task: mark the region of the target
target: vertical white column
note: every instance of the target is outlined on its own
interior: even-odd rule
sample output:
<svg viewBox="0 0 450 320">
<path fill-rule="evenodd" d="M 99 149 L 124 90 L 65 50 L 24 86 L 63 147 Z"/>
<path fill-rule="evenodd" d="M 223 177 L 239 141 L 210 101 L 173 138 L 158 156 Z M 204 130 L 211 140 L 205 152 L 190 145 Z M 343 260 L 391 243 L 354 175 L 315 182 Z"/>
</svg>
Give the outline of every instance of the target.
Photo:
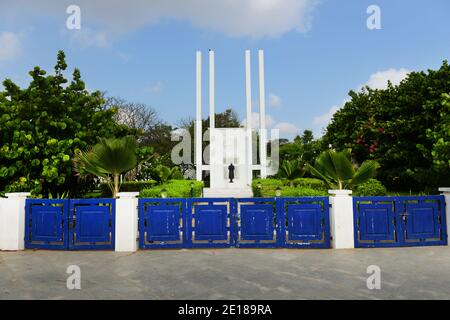
<svg viewBox="0 0 450 320">
<path fill-rule="evenodd" d="M 202 55 L 200 51 L 196 51 L 196 112 L 195 135 L 195 152 L 196 174 L 196 181 L 202 181 L 202 86 Z"/>
<path fill-rule="evenodd" d="M 120 252 L 133 252 L 137 251 L 138 245 L 137 246 L 138 232 L 138 198 L 139 192 L 122 192 L 117 194 L 116 205 L 115 237 L 115 251 Z"/>
<path fill-rule="evenodd" d="M 246 119 L 247 119 L 246 123 L 247 145 L 247 153 L 246 157 L 247 161 L 246 166 L 247 164 L 247 184 L 251 184 L 253 173 L 252 167 L 253 163 L 252 146 L 253 148 L 252 137 L 252 103 L 251 80 L 251 54 L 250 50 L 245 50 L 245 63 L 246 85 Z"/>
<path fill-rule="evenodd" d="M 24 250 L 25 230 L 25 202 L 30 193 L 6 193 L 6 199 L 0 199 L 0 250 L 9 250 L 13 251 L 20 250 Z"/>
<path fill-rule="evenodd" d="M 215 128 L 215 58 L 214 51 L 210 49 L 209 54 L 209 93 L 210 115 L 210 130 Z"/>
<path fill-rule="evenodd" d="M 265 109 L 265 86 L 264 63 L 264 54 L 263 50 L 259 50 L 258 54 L 259 70 L 259 87 L 260 119 L 260 154 L 261 174 L 261 178 L 267 178 L 267 153 L 266 149 L 267 147 L 266 136 L 267 132 L 266 132 Z"/>
<path fill-rule="evenodd" d="M 330 211 L 330 228 L 332 239 L 332 247 L 336 249 L 343 249 L 354 248 L 354 230 L 353 207 L 353 201 L 351 196 L 352 190 L 329 190 L 329 194 L 331 194 L 330 201 L 331 206 Z"/>
<path fill-rule="evenodd" d="M 447 233 L 447 240 L 450 234 L 450 187 L 442 187 L 444 188 L 439 188 L 439 191 L 444 195 L 446 206 L 446 215 Z"/>
</svg>

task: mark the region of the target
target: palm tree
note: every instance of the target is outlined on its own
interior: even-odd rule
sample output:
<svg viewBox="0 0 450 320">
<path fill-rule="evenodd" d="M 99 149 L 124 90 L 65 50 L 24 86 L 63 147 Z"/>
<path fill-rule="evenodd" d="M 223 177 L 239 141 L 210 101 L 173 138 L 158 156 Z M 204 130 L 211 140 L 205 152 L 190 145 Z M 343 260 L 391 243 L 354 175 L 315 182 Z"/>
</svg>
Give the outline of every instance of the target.
<svg viewBox="0 0 450 320">
<path fill-rule="evenodd" d="M 281 165 L 280 168 L 280 176 L 288 181 L 290 186 L 292 187 L 293 185 L 293 180 L 297 178 L 302 178 L 305 173 L 305 171 L 298 160 L 284 160 Z"/>
<path fill-rule="evenodd" d="M 308 165 L 308 169 L 310 170 L 311 174 L 323 180 L 331 188 L 337 188 L 341 190 L 343 189 L 350 188 L 365 182 L 375 176 L 376 170 L 379 166 L 377 162 L 372 160 L 364 161 L 359 168 L 355 168 L 354 164 L 352 163 L 350 150 L 346 150 L 341 152 L 337 152 L 333 150 L 322 152 L 316 160 L 314 166 Z"/>
<path fill-rule="evenodd" d="M 137 163 L 136 148 L 137 150 L 137 143 L 134 137 L 128 136 L 121 138 L 101 138 L 98 143 L 91 148 L 85 151 L 80 151 L 76 152 L 73 162 L 74 171 L 78 173 L 81 177 L 85 177 L 91 174 L 106 179 L 112 191 L 114 199 L 119 191 L 119 176 L 136 167 Z"/>
</svg>

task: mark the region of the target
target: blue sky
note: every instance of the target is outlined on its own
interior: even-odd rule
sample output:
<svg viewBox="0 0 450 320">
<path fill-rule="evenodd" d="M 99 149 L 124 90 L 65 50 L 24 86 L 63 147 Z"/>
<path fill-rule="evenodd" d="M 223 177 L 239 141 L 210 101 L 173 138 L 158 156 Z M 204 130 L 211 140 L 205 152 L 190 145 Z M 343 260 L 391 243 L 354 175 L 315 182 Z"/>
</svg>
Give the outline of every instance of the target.
<svg viewBox="0 0 450 320">
<path fill-rule="evenodd" d="M 158 111 L 162 118 L 172 124 L 195 115 L 195 51 L 199 49 L 204 51 L 204 79 L 207 79 L 207 50 L 213 48 L 216 54 L 216 111 L 222 111 L 231 106 L 245 119 L 245 90 L 244 49 L 252 49 L 254 113 L 258 111 L 257 96 L 257 49 L 265 49 L 267 109 L 268 124 L 281 129 L 281 136 L 291 137 L 305 129 L 313 129 L 318 136 L 335 110 L 342 106 L 350 89 L 356 89 L 365 84 L 382 88 L 390 78 L 396 84 L 410 71 L 438 68 L 444 59 L 450 59 L 450 2 L 446 0 L 235 0 L 212 1 L 200 0 L 132 0 L 126 1 L 48 0 L 34 1 L 0 0 L 0 79 L 10 78 L 23 86 L 29 82 L 28 71 L 37 64 L 50 72 L 54 64 L 57 50 L 62 49 L 66 52 L 70 72 L 78 66 L 89 89 L 107 91 L 109 95 L 122 97 L 130 101 L 146 103 Z M 72 3 L 81 8 L 81 30 L 66 29 L 67 8 Z M 381 30 L 368 30 L 366 21 L 369 16 L 366 11 L 369 5 L 377 5 L 381 10 Z M 207 116 L 207 82 L 205 81 L 203 114 Z"/>
</svg>

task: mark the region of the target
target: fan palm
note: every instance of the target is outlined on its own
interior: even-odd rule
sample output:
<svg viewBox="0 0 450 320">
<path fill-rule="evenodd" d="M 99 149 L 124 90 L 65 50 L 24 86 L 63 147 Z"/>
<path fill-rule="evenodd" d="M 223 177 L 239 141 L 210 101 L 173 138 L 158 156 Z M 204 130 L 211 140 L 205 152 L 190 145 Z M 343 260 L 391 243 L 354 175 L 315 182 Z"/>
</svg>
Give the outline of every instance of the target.
<svg viewBox="0 0 450 320">
<path fill-rule="evenodd" d="M 355 167 L 351 160 L 350 150 L 346 150 L 341 152 L 337 152 L 333 150 L 329 150 L 322 153 L 316 160 L 314 166 L 308 165 L 308 169 L 310 170 L 311 174 L 321 179 L 331 188 L 345 189 L 350 188 L 365 182 L 374 177 L 376 173 L 376 170 L 379 166 L 377 162 L 370 160 L 363 162 L 359 168 L 355 168 Z"/>
<path fill-rule="evenodd" d="M 305 171 L 298 160 L 284 160 L 281 165 L 280 168 L 280 176 L 288 181 L 291 187 L 293 186 L 293 180 L 297 178 L 302 178 L 305 173 Z"/>
<path fill-rule="evenodd" d="M 110 139 L 101 138 L 98 143 L 91 148 L 85 151 L 77 151 L 73 160 L 74 171 L 78 173 L 81 177 L 85 177 L 91 174 L 106 179 L 112 191 L 113 197 L 115 197 L 119 191 L 119 179 L 120 175 L 136 167 L 137 163 L 137 155 L 136 157 L 137 144 L 135 138 L 130 136 L 120 138 L 108 138 Z"/>
</svg>

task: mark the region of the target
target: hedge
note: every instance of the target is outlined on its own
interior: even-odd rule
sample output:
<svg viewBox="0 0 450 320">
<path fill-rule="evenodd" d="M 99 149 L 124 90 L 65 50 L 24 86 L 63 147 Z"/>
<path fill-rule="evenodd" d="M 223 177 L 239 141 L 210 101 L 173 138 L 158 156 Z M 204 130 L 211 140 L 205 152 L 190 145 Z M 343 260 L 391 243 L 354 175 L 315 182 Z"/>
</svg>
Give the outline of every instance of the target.
<svg viewBox="0 0 450 320">
<path fill-rule="evenodd" d="M 327 186 L 325 182 L 319 179 L 313 178 L 298 178 L 292 181 L 295 187 L 306 187 L 318 190 L 328 191 L 329 188 Z"/>
<path fill-rule="evenodd" d="M 281 196 L 285 197 L 318 196 L 327 196 L 328 194 L 326 188 L 322 184 L 319 188 L 315 188 L 307 186 L 307 182 L 311 185 L 319 185 L 318 181 L 322 182 L 316 179 L 306 178 L 297 179 L 297 186 L 291 187 L 286 185 L 282 180 L 272 179 L 255 179 L 252 183 L 252 188 L 254 197 L 275 197 L 277 188 L 281 188 Z M 303 182 L 306 186 L 300 186 Z M 262 185 L 258 188 L 258 184 Z"/>
<path fill-rule="evenodd" d="M 371 179 L 366 182 L 362 184 L 355 187 L 354 192 L 355 190 L 354 195 L 357 196 L 384 196 L 387 194 L 387 190 L 385 186 L 378 180 L 374 179 Z"/>
<path fill-rule="evenodd" d="M 157 182 L 153 180 L 149 180 L 145 181 L 124 181 L 120 186 L 120 192 L 139 192 L 142 190 L 151 188 L 157 184 Z M 107 183 L 103 183 L 100 185 L 101 195 L 103 197 L 111 197 L 112 195 L 111 190 Z"/>
<path fill-rule="evenodd" d="M 141 190 L 140 194 L 140 198 L 161 198 L 161 191 L 166 188 L 167 198 L 187 198 L 191 197 L 191 183 L 193 183 L 193 197 L 199 197 L 202 195 L 203 183 L 198 181 L 192 180 L 172 180 L 162 185 L 158 185 L 148 189 Z"/>
</svg>

